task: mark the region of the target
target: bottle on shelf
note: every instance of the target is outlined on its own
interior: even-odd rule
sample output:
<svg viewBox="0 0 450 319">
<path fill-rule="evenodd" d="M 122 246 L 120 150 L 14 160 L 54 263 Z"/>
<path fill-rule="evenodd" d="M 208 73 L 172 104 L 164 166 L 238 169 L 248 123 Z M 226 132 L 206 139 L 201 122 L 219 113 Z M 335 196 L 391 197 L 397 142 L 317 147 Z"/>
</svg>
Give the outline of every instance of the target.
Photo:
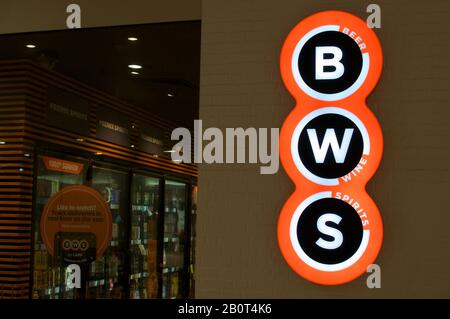
<svg viewBox="0 0 450 319">
<path fill-rule="evenodd" d="M 141 198 L 142 192 L 142 186 L 140 185 L 138 185 L 138 188 L 136 194 L 136 203 L 137 205 L 141 205 L 142 203 L 142 196 Z"/>
</svg>

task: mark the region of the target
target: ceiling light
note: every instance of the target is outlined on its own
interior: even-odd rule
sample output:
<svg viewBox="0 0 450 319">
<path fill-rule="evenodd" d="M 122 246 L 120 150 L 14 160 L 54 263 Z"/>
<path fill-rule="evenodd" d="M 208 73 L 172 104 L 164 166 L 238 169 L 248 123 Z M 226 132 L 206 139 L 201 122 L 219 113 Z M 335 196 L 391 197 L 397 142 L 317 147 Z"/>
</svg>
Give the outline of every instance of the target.
<svg viewBox="0 0 450 319">
<path fill-rule="evenodd" d="M 156 154 L 153 155 L 154 158 L 158 158 L 159 156 Z"/>
<path fill-rule="evenodd" d="M 19 171 L 22 172 L 25 170 L 23 168 L 19 168 Z"/>
<path fill-rule="evenodd" d="M 139 39 L 136 37 L 128 37 L 128 40 L 131 41 L 136 41 Z"/>
<path fill-rule="evenodd" d="M 82 138 L 77 138 L 76 141 L 79 142 L 84 142 L 84 139 Z"/>
<path fill-rule="evenodd" d="M 132 143 L 131 148 L 135 148 L 135 145 L 133 144 Z"/>
<path fill-rule="evenodd" d="M 4 141 L 0 141 L 0 145 L 5 145 L 7 143 Z"/>
<path fill-rule="evenodd" d="M 141 69 L 142 67 L 141 65 L 135 64 L 131 64 L 127 66 L 131 69 Z"/>
<path fill-rule="evenodd" d="M 99 156 L 104 154 L 101 152 L 95 152 L 95 155 Z"/>
<path fill-rule="evenodd" d="M 29 153 L 25 153 L 24 155 L 25 157 L 29 157 L 32 155 Z"/>
<path fill-rule="evenodd" d="M 36 45 L 32 44 L 27 44 L 26 47 L 32 49 L 36 48 Z"/>
<path fill-rule="evenodd" d="M 135 71 L 131 71 L 131 74 L 136 75 L 141 74 L 139 72 Z"/>
<path fill-rule="evenodd" d="M 169 97 L 173 97 L 176 95 L 172 93 L 168 93 L 167 96 Z"/>
</svg>

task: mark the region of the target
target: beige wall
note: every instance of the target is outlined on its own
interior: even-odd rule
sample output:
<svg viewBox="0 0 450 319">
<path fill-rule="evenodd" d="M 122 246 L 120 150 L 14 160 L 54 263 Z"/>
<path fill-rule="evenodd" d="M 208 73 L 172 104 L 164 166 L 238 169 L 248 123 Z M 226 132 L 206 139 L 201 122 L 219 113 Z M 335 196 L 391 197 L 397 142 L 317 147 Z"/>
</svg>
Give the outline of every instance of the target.
<svg viewBox="0 0 450 319">
<path fill-rule="evenodd" d="M 377 261 L 382 266 L 382 288 L 371 290 L 365 286 L 366 275 L 344 286 L 325 287 L 312 284 L 297 276 L 285 263 L 277 245 L 276 234 L 277 218 L 282 205 L 293 191 L 293 185 L 281 168 L 278 174 L 270 176 L 259 175 L 259 168 L 254 165 L 201 165 L 200 170 L 197 263 L 197 297 L 286 297 L 290 298 L 331 297 L 450 297 L 450 237 L 449 233 L 450 213 L 450 149 L 449 102 L 450 64 L 448 49 L 450 1 L 381 1 L 375 1 L 382 6 L 382 28 L 376 31 L 382 43 L 385 60 L 384 71 L 378 86 L 368 100 L 384 131 L 385 149 L 381 166 L 367 189 L 379 207 L 384 221 L 385 233 L 384 245 Z M 205 126 L 230 127 L 280 127 L 295 103 L 282 85 L 278 69 L 279 52 L 285 37 L 298 21 L 315 12 L 327 9 L 342 9 L 366 18 L 366 5 L 373 1 L 285 0 L 275 1 L 209 0 L 202 3 L 202 54 L 200 114 Z"/>
<path fill-rule="evenodd" d="M 81 9 L 81 19 L 82 27 L 91 27 L 149 23 L 197 20 L 201 19 L 201 0 L 84 0 L 0 0 L 0 33 L 11 33 L 65 29 L 67 16 L 66 7 L 73 3 L 80 5 Z"/>
</svg>

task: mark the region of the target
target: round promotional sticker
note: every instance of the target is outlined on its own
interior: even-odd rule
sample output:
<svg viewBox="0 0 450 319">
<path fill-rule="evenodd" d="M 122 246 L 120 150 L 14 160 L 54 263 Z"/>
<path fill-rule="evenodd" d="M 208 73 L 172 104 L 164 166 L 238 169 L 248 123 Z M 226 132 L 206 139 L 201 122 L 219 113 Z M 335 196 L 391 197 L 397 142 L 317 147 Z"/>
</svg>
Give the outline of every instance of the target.
<svg viewBox="0 0 450 319">
<path fill-rule="evenodd" d="M 73 263 L 90 262 L 102 256 L 110 242 L 112 234 L 112 217 L 110 209 L 101 194 L 93 188 L 81 185 L 65 187 L 51 197 L 45 206 L 41 216 L 40 227 L 41 225 L 41 235 L 50 255 L 60 258 L 66 263 L 75 262 Z"/>
</svg>

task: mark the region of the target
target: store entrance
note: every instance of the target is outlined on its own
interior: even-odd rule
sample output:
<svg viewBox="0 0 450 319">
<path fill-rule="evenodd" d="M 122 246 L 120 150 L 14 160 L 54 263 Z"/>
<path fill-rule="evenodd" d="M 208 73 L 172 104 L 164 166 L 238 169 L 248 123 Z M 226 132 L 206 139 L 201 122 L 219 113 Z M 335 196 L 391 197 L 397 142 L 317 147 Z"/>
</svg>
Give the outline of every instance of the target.
<svg viewBox="0 0 450 319">
<path fill-rule="evenodd" d="M 36 158 L 36 176 L 33 232 L 34 236 L 33 281 L 32 297 L 40 299 L 120 299 L 181 298 L 188 295 L 191 259 L 190 223 L 191 185 L 185 182 L 165 178 L 149 172 L 139 172 L 90 159 L 57 153 L 41 152 Z M 42 216 L 54 199 L 62 196 L 62 201 L 70 201 L 69 194 L 62 191 L 78 185 L 82 185 L 101 195 L 110 215 L 110 236 L 105 249 L 98 256 L 93 255 L 91 259 L 84 259 L 78 264 L 81 270 L 80 287 L 73 287 L 73 270 L 67 267 L 72 259 L 66 259 L 62 253 L 64 242 L 72 242 L 76 236 L 77 245 L 84 240 L 100 246 L 102 232 L 93 235 L 88 232 L 70 231 L 70 225 L 62 224 L 61 229 L 50 234 L 45 225 L 47 216 Z M 55 247 L 47 247 L 52 245 L 52 239 L 43 240 L 52 235 Z"/>
</svg>

